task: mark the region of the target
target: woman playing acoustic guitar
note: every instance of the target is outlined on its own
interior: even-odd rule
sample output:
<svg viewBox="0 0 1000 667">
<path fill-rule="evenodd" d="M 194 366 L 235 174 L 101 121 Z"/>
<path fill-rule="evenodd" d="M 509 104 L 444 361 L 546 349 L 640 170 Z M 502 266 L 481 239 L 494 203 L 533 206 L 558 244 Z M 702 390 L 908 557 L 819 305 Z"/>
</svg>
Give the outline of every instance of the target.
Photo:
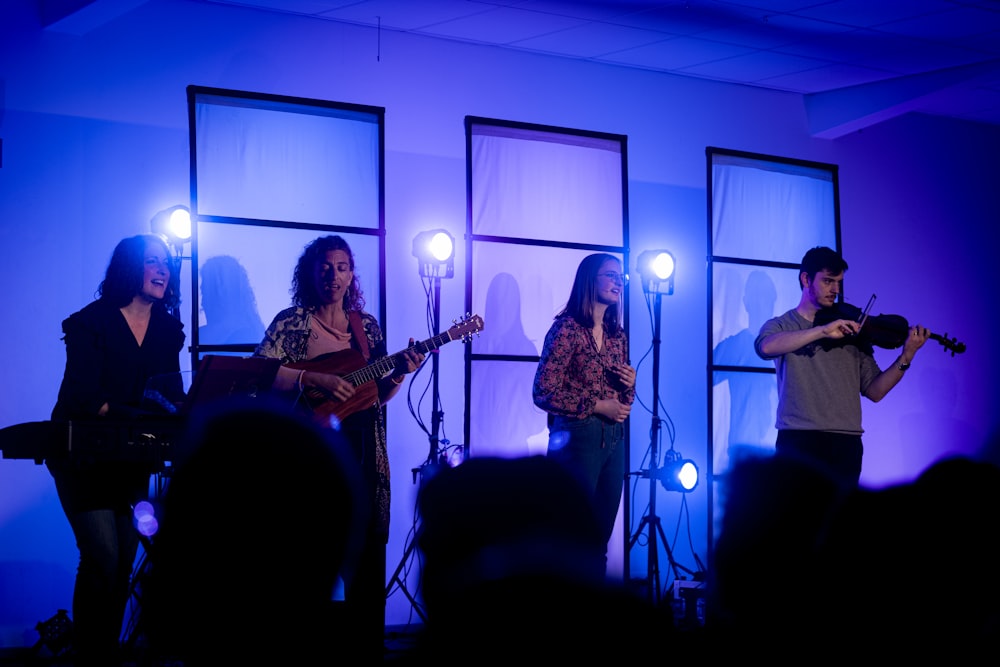
<svg viewBox="0 0 1000 667">
<path fill-rule="evenodd" d="M 381 661 L 384 637 L 386 546 L 388 538 L 390 497 L 389 472 L 383 405 L 398 392 L 405 375 L 416 371 L 426 356 L 412 346 L 391 358 L 390 367 L 371 381 L 357 386 L 341 377 L 364 366 L 368 360 L 386 358 L 386 343 L 377 318 L 364 311 L 365 301 L 355 273 L 355 260 L 351 248 L 341 236 L 331 235 L 318 238 L 308 245 L 298 260 L 292 282 L 293 306 L 275 315 L 254 355 L 282 360 L 274 389 L 297 393 L 319 416 L 333 416 L 325 420 L 342 431 L 362 467 L 366 493 L 370 499 L 371 515 L 358 570 L 346 585 L 347 618 L 358 624 L 354 635 L 362 645 L 358 648 Z"/>
</svg>

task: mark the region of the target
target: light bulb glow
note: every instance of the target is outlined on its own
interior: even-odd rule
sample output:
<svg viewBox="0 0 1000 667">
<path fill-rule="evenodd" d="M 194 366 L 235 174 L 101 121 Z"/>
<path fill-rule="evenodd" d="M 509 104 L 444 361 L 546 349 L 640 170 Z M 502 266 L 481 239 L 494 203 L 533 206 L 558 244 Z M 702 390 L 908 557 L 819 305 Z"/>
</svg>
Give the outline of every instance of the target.
<svg viewBox="0 0 1000 667">
<path fill-rule="evenodd" d="M 655 258 L 651 266 L 654 273 L 660 280 L 664 280 L 670 277 L 674 270 L 674 262 L 673 258 L 669 253 L 661 252 Z"/>
<path fill-rule="evenodd" d="M 170 215 L 168 222 L 168 230 L 175 238 L 185 241 L 191 238 L 192 230 L 190 212 L 185 208 L 176 208 Z"/>
</svg>

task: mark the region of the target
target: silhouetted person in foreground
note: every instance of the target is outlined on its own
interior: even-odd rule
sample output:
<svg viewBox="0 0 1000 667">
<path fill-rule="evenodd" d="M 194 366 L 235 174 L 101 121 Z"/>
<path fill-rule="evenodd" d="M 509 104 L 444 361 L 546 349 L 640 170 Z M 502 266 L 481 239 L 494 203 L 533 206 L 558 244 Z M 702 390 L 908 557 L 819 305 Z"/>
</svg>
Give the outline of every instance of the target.
<svg viewBox="0 0 1000 667">
<path fill-rule="evenodd" d="M 357 652 L 334 598 L 339 579 L 350 580 L 369 509 L 360 499 L 360 471 L 337 432 L 319 427 L 279 406 L 246 399 L 218 405 L 194 424 L 186 444 L 190 451 L 177 463 L 164 496 L 160 529 L 152 541 L 151 568 L 144 590 L 143 623 L 154 656 L 182 660 L 184 665 L 261 664 L 308 664 L 320 657 L 331 662 Z"/>
<path fill-rule="evenodd" d="M 513 459 L 485 457 L 471 459 L 455 468 L 443 470 L 424 483 L 418 495 L 419 528 L 416 542 L 423 557 L 422 588 L 428 621 L 413 657 L 439 664 L 468 664 L 469 655 L 488 655 L 491 661 L 530 661 L 661 656 L 675 634 L 669 611 L 661 611 L 604 576 L 605 541 L 588 492 L 562 464 L 542 456 Z"/>
<path fill-rule="evenodd" d="M 938 461 L 923 472 L 914 482 L 875 491 L 861 491 L 849 498 L 831 523 L 820 558 L 819 594 L 829 602 L 816 615 L 830 636 L 851 636 L 856 645 L 876 645 L 886 654 L 925 656 L 931 652 L 957 659 L 979 657 L 985 652 L 994 652 L 1000 635 L 1000 549 L 995 532 L 1000 509 L 1000 468 L 993 464 L 961 456 Z"/>
<path fill-rule="evenodd" d="M 738 646 L 745 657 L 767 658 L 771 664 L 804 664 L 803 646 L 810 647 L 806 655 L 836 662 L 857 657 L 922 657 L 946 655 L 958 664 L 993 650 L 1000 635 L 1000 550 L 993 530 L 1000 511 L 1000 469 L 993 463 L 958 457 L 942 460 L 929 467 L 913 482 L 875 490 L 858 488 L 844 496 L 830 471 L 787 457 L 742 461 L 731 474 L 723 527 L 717 544 L 709 600 L 709 641 L 712 647 Z"/>
<path fill-rule="evenodd" d="M 812 598 L 808 590 L 816 573 L 820 541 L 841 497 L 839 486 L 824 468 L 790 457 L 750 457 L 735 463 L 727 476 L 727 492 L 722 513 L 722 524 L 709 573 L 708 596 L 706 602 L 706 625 L 710 643 L 716 651 L 727 645 L 737 645 L 749 655 L 776 657 L 789 648 L 788 640 L 796 636 L 795 629 L 805 611 L 801 605 Z"/>
</svg>

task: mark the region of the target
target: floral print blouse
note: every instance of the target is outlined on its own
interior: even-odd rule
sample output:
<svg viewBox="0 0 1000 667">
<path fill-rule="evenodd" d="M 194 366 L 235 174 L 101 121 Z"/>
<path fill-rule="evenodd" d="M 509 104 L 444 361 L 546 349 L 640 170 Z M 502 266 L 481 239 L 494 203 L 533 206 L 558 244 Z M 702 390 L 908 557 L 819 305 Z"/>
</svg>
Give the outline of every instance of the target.
<svg viewBox="0 0 1000 667">
<path fill-rule="evenodd" d="M 614 398 L 625 404 L 633 404 L 635 393 L 634 388 L 624 389 L 610 368 L 628 362 L 627 338 L 623 330 L 612 336 L 605 327 L 603 348 L 599 351 L 590 329 L 582 326 L 569 315 L 557 318 L 546 334 L 533 385 L 534 404 L 550 414 L 582 419 L 592 416 L 598 400 Z"/>
</svg>

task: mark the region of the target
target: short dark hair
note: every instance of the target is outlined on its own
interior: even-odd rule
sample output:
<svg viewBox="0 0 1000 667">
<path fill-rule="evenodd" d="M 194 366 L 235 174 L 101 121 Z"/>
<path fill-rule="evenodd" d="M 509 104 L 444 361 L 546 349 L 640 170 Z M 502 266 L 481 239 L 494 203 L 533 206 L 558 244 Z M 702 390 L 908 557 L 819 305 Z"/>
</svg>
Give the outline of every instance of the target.
<svg viewBox="0 0 1000 667">
<path fill-rule="evenodd" d="M 801 283 L 801 273 L 806 272 L 807 280 L 811 282 L 819 271 L 826 270 L 835 275 L 842 273 L 848 269 L 848 264 L 839 253 L 829 247 L 819 246 L 810 249 L 803 256 L 799 271 L 800 287 L 804 287 Z"/>
</svg>

